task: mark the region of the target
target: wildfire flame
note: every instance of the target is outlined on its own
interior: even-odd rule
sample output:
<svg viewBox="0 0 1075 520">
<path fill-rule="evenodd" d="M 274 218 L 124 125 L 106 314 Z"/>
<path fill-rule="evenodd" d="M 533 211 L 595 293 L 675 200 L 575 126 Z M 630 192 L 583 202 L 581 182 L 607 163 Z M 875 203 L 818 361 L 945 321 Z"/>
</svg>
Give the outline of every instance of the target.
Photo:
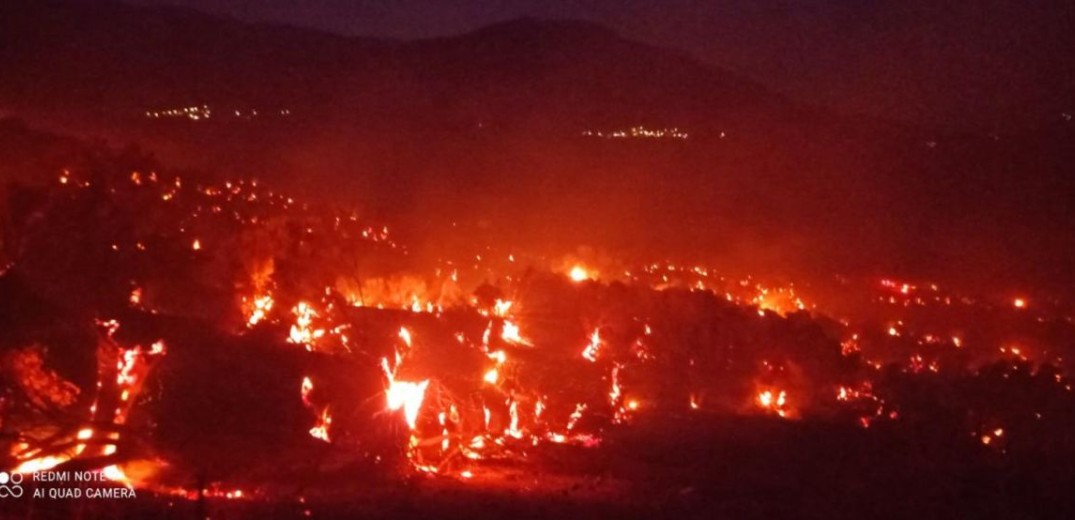
<svg viewBox="0 0 1075 520">
<path fill-rule="evenodd" d="M 586 281 L 594 278 L 593 274 L 581 265 L 574 265 L 569 272 L 569 278 L 576 283 Z"/>
<path fill-rule="evenodd" d="M 501 338 L 505 341 L 511 343 L 529 346 L 531 345 L 529 341 L 521 337 L 519 326 L 510 321 L 504 321 L 502 329 Z"/>
<path fill-rule="evenodd" d="M 537 380 L 556 380 L 556 376 L 536 378 L 526 372 L 548 356 L 561 354 L 560 345 L 548 345 L 553 348 L 532 350 L 513 359 L 508 366 L 506 350 L 497 350 L 498 344 L 508 350 L 520 346 L 534 346 L 521 332 L 519 308 L 527 310 L 525 324 L 528 332 L 538 331 L 536 336 L 552 344 L 557 335 L 544 334 L 549 326 L 559 326 L 559 316 L 547 320 L 544 309 L 525 298 L 515 301 L 510 299 L 478 297 L 468 301 L 464 295 L 464 284 L 481 277 L 508 281 L 492 283 L 494 289 L 489 294 L 527 294 L 511 284 L 519 281 L 510 275 L 502 276 L 482 261 L 493 257 L 503 259 L 499 252 L 490 251 L 474 256 L 473 270 L 468 273 L 470 258 L 463 264 L 450 260 L 442 260 L 435 275 L 440 284 L 430 283 L 429 279 L 417 276 L 378 278 L 376 285 L 357 281 L 357 276 L 330 286 L 318 276 L 316 289 L 324 288 L 324 296 L 318 300 L 297 301 L 290 281 L 277 287 L 271 283 L 272 265 L 255 277 L 250 295 L 243 299 L 239 311 L 249 328 L 283 316 L 270 314 L 276 304 L 270 291 L 275 292 L 284 307 L 298 301 L 291 310 L 295 318 L 285 339 L 290 343 L 304 345 L 307 350 L 317 349 L 328 351 L 330 346 L 342 344 L 349 353 L 370 364 L 379 357 L 364 358 L 368 351 L 363 350 L 370 338 L 363 335 L 359 347 L 351 350 L 345 332 L 358 325 L 346 320 L 360 314 L 364 317 L 381 309 L 390 309 L 393 318 L 400 316 L 407 325 L 425 320 L 447 322 L 449 313 L 458 310 L 477 321 L 472 329 L 468 325 L 452 329 L 456 342 L 448 341 L 452 348 L 468 349 L 478 346 L 478 362 L 470 365 L 472 372 L 433 380 L 434 372 L 425 372 L 431 377 L 417 381 L 399 379 L 401 365 L 412 352 L 414 340 L 411 329 L 400 325 L 397 338 L 390 332 L 379 338 L 395 346 L 395 352 L 379 359 L 384 375 L 385 411 L 399 412 L 411 432 L 407 455 L 417 471 L 468 476 L 470 471 L 458 471 L 456 454 L 474 461 L 492 456 L 493 450 L 522 453 L 517 447 L 546 440 L 557 443 L 574 442 L 589 446 L 597 443 L 599 439 L 589 433 L 603 426 L 602 420 L 621 423 L 631 418 L 631 412 L 639 410 L 658 410 L 666 400 L 653 394 L 652 369 L 647 375 L 647 367 L 664 364 L 665 349 L 678 330 L 659 316 L 638 314 L 633 317 L 628 330 L 637 331 L 640 327 L 644 332 L 625 344 L 630 350 L 621 353 L 619 338 L 628 337 L 619 326 L 616 312 L 584 312 L 585 316 L 564 330 L 577 330 L 578 323 L 602 323 L 583 339 L 577 331 L 566 347 L 566 357 L 573 363 L 578 363 L 578 344 L 584 343 L 580 357 L 595 365 L 579 371 L 584 374 L 602 372 L 590 382 L 596 390 L 566 401 L 567 385 L 553 389 L 532 385 Z M 601 290 L 604 279 L 622 279 L 658 293 L 666 289 L 686 288 L 692 292 L 707 292 L 706 298 L 719 297 L 718 304 L 738 305 L 762 316 L 762 323 L 776 327 L 781 323 L 773 314 L 784 315 L 816 306 L 805 302 L 791 285 L 765 285 L 751 277 L 727 279 L 706 267 L 675 265 L 669 262 L 655 263 L 618 274 L 606 270 L 598 281 L 598 272 L 580 263 L 569 261 L 552 268 L 558 275 L 555 285 L 584 294 Z M 106 354 L 99 354 L 99 366 L 104 367 L 98 377 L 98 387 L 115 392 L 115 399 L 97 397 L 90 408 L 89 419 L 96 425 L 122 425 L 138 398 L 141 385 L 145 382 L 151 358 L 165 352 L 164 342 L 158 342 L 147 348 L 136 346 L 128 348 L 119 346 L 113 338 L 119 323 L 111 320 L 99 323 L 110 341 Z M 842 335 L 841 352 L 846 356 L 864 357 L 873 354 L 869 348 L 879 336 L 888 345 L 915 345 L 932 348 L 944 348 L 950 342 L 956 348 L 971 349 L 984 342 L 978 334 L 968 335 L 966 342 L 957 334 L 966 334 L 964 330 L 932 330 L 933 334 L 924 333 L 925 325 L 904 313 L 897 312 L 892 315 L 879 316 L 866 323 L 853 323 L 851 318 L 838 320 L 847 329 Z M 704 401 L 707 410 L 718 410 L 724 402 L 733 402 L 752 412 L 760 412 L 791 419 L 808 412 L 807 406 L 819 393 L 805 391 L 793 394 L 784 388 L 755 386 L 736 391 L 734 401 L 722 401 L 710 387 L 694 385 L 696 376 L 713 367 L 712 359 L 702 359 L 697 367 L 692 359 L 682 359 L 684 379 L 690 379 L 689 395 L 677 394 L 678 405 L 686 405 L 693 410 L 701 410 Z M 38 471 L 54 467 L 72 459 L 107 456 L 116 453 L 120 434 L 103 427 L 66 430 L 55 436 L 66 448 L 59 453 L 21 446 L 13 452 L 21 472 Z M 925 306 L 929 302 L 946 305 L 969 301 L 940 292 L 936 285 L 928 283 L 911 283 L 885 279 L 880 282 L 883 295 L 876 301 L 899 310 Z M 856 412 L 864 405 L 869 407 L 859 421 L 867 428 L 872 420 L 884 417 L 895 419 L 898 414 L 870 391 L 869 382 L 860 382 L 853 386 L 835 386 L 835 395 L 828 393 L 826 397 L 844 404 L 856 402 Z M 333 419 L 328 406 L 320 402 L 323 392 L 314 390 L 314 381 L 304 376 L 300 386 L 301 401 L 311 412 L 310 437 L 329 443 Z M 131 307 L 153 312 L 145 307 L 158 297 L 159 285 L 147 280 L 138 280 L 153 291 L 143 294 L 142 288 L 134 288 L 127 297 Z M 1006 338 L 1001 344 L 1000 352 L 1026 362 L 1028 356 L 1046 349 L 1029 339 L 1018 345 L 1009 344 Z M 938 372 L 941 365 L 931 359 L 933 354 L 901 354 L 900 362 L 911 371 L 922 370 Z M 972 434 L 993 449 L 1005 444 L 1009 434 L 991 424 L 989 428 L 977 430 Z M 361 229 L 361 237 L 371 242 L 394 248 L 396 244 L 389 240 L 387 229 L 379 226 Z M 1030 311 L 1011 311 L 1029 308 L 1028 299 L 1010 294 L 999 300 L 1004 311 L 1025 313 Z M 199 188 L 206 196 L 225 197 L 239 194 L 229 183 L 226 190 L 217 187 Z M 200 251 L 203 243 L 182 230 L 179 247 Z M 126 251 L 129 246 L 145 252 L 143 242 L 127 243 L 117 239 L 106 243 L 115 251 Z M 102 471 L 110 478 L 127 482 L 123 467 L 109 464 Z M 172 206 L 180 205 L 185 197 L 173 198 L 180 186 L 178 180 L 163 197 Z M 65 171 L 60 183 L 70 183 L 69 190 L 85 184 Z M 157 182 L 153 178 L 135 174 L 132 178 L 139 186 Z M 455 380 L 476 386 L 453 394 Z M 215 236 L 205 235 L 207 244 L 223 245 L 230 243 Z M 204 206 L 214 212 L 229 213 L 221 202 Z M 796 382 L 791 392 L 798 392 L 800 381 L 785 374 L 783 382 Z M 654 319 L 662 333 L 654 337 L 648 321 Z M 884 360 L 868 360 L 864 366 L 880 369 Z M 481 325 L 485 325 L 480 345 L 475 344 L 474 335 L 481 331 Z M 311 235 L 321 232 L 312 224 L 304 230 Z M 595 412 L 582 421 L 588 406 L 596 406 Z M 508 256 L 509 262 L 515 263 L 518 253 L 522 264 L 522 251 Z M 301 290 L 302 298 L 312 298 L 307 286 Z M 431 381 L 438 381 L 435 391 L 427 396 Z M 1043 298 L 1034 308 L 1044 308 L 1050 303 Z M 572 403 L 575 407 L 565 421 L 564 415 Z M 579 287 L 570 287 L 571 282 L 580 283 L 595 280 Z M 625 379 L 625 369 L 638 378 Z M 810 378 L 812 369 L 804 369 L 804 378 Z M 341 310 L 339 302 L 349 302 L 347 309 Z M 424 354 L 424 337 L 417 354 Z M 995 356 L 996 344 L 990 343 L 989 349 Z M 242 496 L 242 491 L 233 491 L 228 496 Z M 431 370 L 424 361 L 419 366 L 424 370 Z M 361 310 L 350 309 L 350 305 L 367 307 Z M 271 194 L 265 199 L 286 199 Z M 480 360 L 480 354 L 486 355 L 491 361 Z M 413 313 L 428 313 L 434 316 L 417 316 Z M 600 329 L 604 329 L 606 340 L 602 341 Z M 1058 374 L 1056 383 L 1065 384 Z M 1012 425 L 1012 431 L 1018 435 L 1019 429 Z M 294 203 L 287 198 L 285 208 Z M 341 227 L 341 219 L 337 217 L 336 226 Z M 610 372 L 603 372 L 606 365 L 611 367 Z M 398 423 L 398 414 L 390 418 Z M 602 395 L 602 387 L 607 388 L 607 394 Z M 796 368 L 794 377 L 801 376 Z M 0 272 L 8 267 L 0 265 Z M 798 399 L 793 407 L 791 399 Z M 407 379 L 418 379 L 414 374 Z M 870 285 L 876 288 L 872 279 Z"/>
<path fill-rule="evenodd" d="M 268 313 L 272 309 L 274 302 L 271 295 L 265 295 L 254 298 L 252 304 L 252 308 L 249 314 L 247 322 L 247 327 L 253 327 L 266 318 Z"/>
<path fill-rule="evenodd" d="M 312 346 L 313 342 L 320 338 L 325 334 L 325 330 L 312 327 L 313 319 L 319 315 L 307 302 L 300 302 L 293 308 L 293 312 L 296 317 L 295 324 L 291 327 L 288 341 L 292 343 L 305 345 L 308 350 L 312 350 Z"/>
<path fill-rule="evenodd" d="M 760 407 L 765 410 L 776 414 L 781 417 L 789 417 L 790 411 L 787 407 L 788 403 L 787 394 L 784 390 L 762 390 L 757 397 L 757 402 Z"/>
<path fill-rule="evenodd" d="M 423 402 L 425 391 L 429 383 L 428 379 L 417 383 L 402 381 L 390 381 L 389 387 L 386 391 L 387 406 L 389 410 L 396 411 L 402 409 L 408 426 L 413 430 L 416 426 L 417 418 Z"/>
<path fill-rule="evenodd" d="M 97 321 L 97 323 L 104 335 L 98 350 L 98 394 L 89 410 L 93 421 L 115 425 L 123 425 L 151 367 L 151 361 L 167 352 L 163 341 L 156 341 L 148 348 L 137 345 L 126 349 L 115 343 L 114 336 L 120 325 L 116 320 Z M 119 435 L 116 431 L 99 432 L 92 428 L 81 428 L 72 437 L 57 439 L 61 445 L 66 444 L 72 446 L 58 453 L 42 455 L 42 448 L 31 449 L 25 444 L 15 445 L 12 453 L 19 462 L 13 471 L 20 473 L 29 473 L 48 470 L 66 462 L 82 457 L 87 458 L 106 457 L 116 454 Z M 101 474 L 107 479 L 130 486 L 131 482 L 122 468 L 111 463 L 101 468 Z M 106 394 L 115 396 L 114 407 L 98 406 Z"/>
<path fill-rule="evenodd" d="M 326 442 L 330 442 L 328 430 L 331 423 L 331 417 L 328 408 L 326 407 L 318 418 L 318 422 L 309 430 L 309 434 L 316 439 Z"/>
<path fill-rule="evenodd" d="M 589 343 L 582 352 L 581 356 L 591 362 L 596 362 L 598 351 L 601 345 L 601 341 L 598 329 L 595 329 L 591 335 Z"/>
<path fill-rule="evenodd" d="M 417 420 L 429 382 L 428 378 L 420 382 L 396 381 L 394 372 L 390 369 L 387 358 L 382 358 L 382 365 L 388 384 L 385 391 L 386 397 L 387 409 L 391 411 L 403 410 L 406 422 L 411 430 L 415 429 Z"/>
<path fill-rule="evenodd" d="M 309 434 L 314 438 L 326 442 L 330 442 L 329 429 L 332 421 L 327 405 L 319 413 L 315 412 L 316 420 L 315 425 L 309 430 Z M 304 377 L 300 386 L 300 394 L 303 404 L 308 408 L 316 411 L 316 405 L 311 401 L 310 396 L 314 388 L 312 380 L 308 377 Z"/>
</svg>

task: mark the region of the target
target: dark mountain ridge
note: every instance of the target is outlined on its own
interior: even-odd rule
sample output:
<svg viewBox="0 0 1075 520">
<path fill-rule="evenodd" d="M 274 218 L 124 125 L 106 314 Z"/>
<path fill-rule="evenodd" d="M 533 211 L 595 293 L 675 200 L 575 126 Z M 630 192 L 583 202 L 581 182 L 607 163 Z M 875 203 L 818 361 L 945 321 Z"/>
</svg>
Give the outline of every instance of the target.
<svg viewBox="0 0 1075 520">
<path fill-rule="evenodd" d="M 950 134 L 865 118 L 848 118 L 791 101 L 733 73 L 704 64 L 685 54 L 633 42 L 593 23 L 519 19 L 454 37 L 407 42 L 341 37 L 297 28 L 249 24 L 179 9 L 150 9 L 105 2 L 15 0 L 0 7 L 0 108 L 59 133 L 105 137 L 118 144 L 137 142 L 172 166 L 263 178 L 320 199 L 352 203 L 435 236 L 445 226 L 471 222 L 494 240 L 526 241 L 557 251 L 586 243 L 640 254 L 717 257 L 758 270 L 874 271 L 996 279 L 998 284 L 1039 277 L 1050 282 L 1071 277 L 1072 250 L 1072 224 L 1072 126 L 1069 122 L 1001 135 Z M 649 130 L 680 129 L 689 139 L 610 139 L 583 134 L 624 131 L 639 125 Z M 205 104 L 215 111 L 211 119 L 148 119 L 145 112 Z M 247 119 L 253 108 L 282 117 Z"/>
<path fill-rule="evenodd" d="M 297 28 L 248 24 L 181 9 L 151 9 L 104 2 L 87 3 L 65 0 L 7 3 L 0 17 L 0 57 L 10 74 L 1 91 L 10 105 L 49 105 L 65 109 L 137 114 L 150 107 L 202 102 L 307 105 L 314 114 L 367 114 L 371 95 L 377 95 L 378 110 L 407 114 L 419 109 L 466 109 L 489 97 L 518 108 L 584 117 L 618 112 L 620 119 L 660 118 L 697 123 L 715 115 L 728 121 L 749 112 L 755 118 L 763 109 L 774 113 L 791 105 L 757 85 L 678 53 L 625 40 L 608 29 L 582 22 L 547 22 L 521 18 L 458 37 L 401 43 L 330 35 Z M 394 97 L 384 97 L 386 90 L 399 93 Z"/>
</svg>

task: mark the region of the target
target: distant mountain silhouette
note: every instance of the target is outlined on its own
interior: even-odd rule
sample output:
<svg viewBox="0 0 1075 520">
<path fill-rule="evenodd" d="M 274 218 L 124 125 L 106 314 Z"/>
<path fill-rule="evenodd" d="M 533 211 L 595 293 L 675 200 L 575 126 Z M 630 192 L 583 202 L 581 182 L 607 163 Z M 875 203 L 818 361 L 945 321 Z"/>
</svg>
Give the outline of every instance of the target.
<svg viewBox="0 0 1075 520">
<path fill-rule="evenodd" d="M 138 143 L 170 165 L 231 174 L 254 175 L 316 197 L 352 203 L 431 232 L 455 222 L 476 222 L 493 234 L 561 249 L 584 242 L 660 255 L 678 253 L 725 258 L 757 270 L 807 266 L 822 271 L 893 271 L 1007 280 L 1075 278 L 1068 261 L 1075 247 L 1070 201 L 1075 200 L 1073 123 L 1062 119 L 1029 132 L 988 135 L 955 135 L 872 119 L 840 117 L 824 109 L 795 103 L 751 81 L 678 52 L 630 41 L 595 23 L 517 19 L 458 36 L 408 42 L 344 37 L 289 27 L 245 23 L 186 10 L 134 7 L 116 3 L 67 0 L 9 0 L 0 5 L 0 110 L 64 134 L 103 136 L 120 143 Z M 231 116 L 199 121 L 146 119 L 147 111 L 206 104 L 217 110 L 286 111 L 287 117 L 253 121 Z M 658 129 L 675 127 L 691 136 L 686 141 L 584 137 L 586 133 L 623 131 L 637 125 Z"/>
<path fill-rule="evenodd" d="M 199 103 L 300 106 L 309 112 L 339 116 L 402 115 L 495 121 L 516 118 L 538 118 L 564 125 L 627 124 L 642 121 L 699 126 L 732 124 L 785 115 L 790 104 L 753 83 L 679 53 L 625 40 L 608 29 L 589 23 L 517 19 L 457 37 L 408 42 L 339 37 L 297 28 L 248 24 L 181 9 L 141 8 L 112 3 L 62 0 L 14 1 L 0 8 L 0 61 L 6 72 L 0 94 L 8 103 L 107 113 L 138 113 L 150 107 Z"/>
</svg>

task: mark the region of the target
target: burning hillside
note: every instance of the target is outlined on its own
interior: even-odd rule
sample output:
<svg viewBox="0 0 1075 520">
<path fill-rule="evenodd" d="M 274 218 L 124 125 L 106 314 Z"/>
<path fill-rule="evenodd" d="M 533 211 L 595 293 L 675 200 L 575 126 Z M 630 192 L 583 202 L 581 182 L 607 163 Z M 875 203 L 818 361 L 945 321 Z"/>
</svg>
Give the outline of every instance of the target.
<svg viewBox="0 0 1075 520">
<path fill-rule="evenodd" d="M 243 9 L 197 0 L 7 0 L 0 9 L 0 460 L 0 518 L 532 518 L 1075 517 L 1075 268 L 1075 122 L 1065 5 L 807 5 L 633 2 L 615 10 L 588 2 L 471 2 L 461 8 L 398 2 L 243 2 Z"/>
<path fill-rule="evenodd" d="M 947 450 L 979 465 L 1072 453 L 1075 418 L 1068 361 L 1075 330 L 1061 303 L 1024 295 L 995 297 L 955 294 L 931 282 L 835 279 L 799 285 L 720 273 L 715 268 L 662 261 L 634 267 L 587 250 L 549 259 L 520 244 L 507 250 L 476 243 L 472 253 L 430 260 L 417 258 L 386 224 L 368 221 L 356 212 L 313 206 L 244 179 L 209 183 L 107 160 L 58 172 L 51 186 L 9 190 L 4 238 L 2 400 L 5 465 L 15 475 L 64 470 L 96 470 L 116 488 L 173 501 L 305 502 L 360 486 L 383 486 L 419 478 L 491 489 L 577 486 L 592 474 L 612 479 L 589 492 L 590 500 L 623 486 L 651 491 L 674 485 L 687 494 L 715 478 L 683 452 L 670 457 L 675 470 L 653 458 L 679 444 L 710 461 L 710 441 L 727 448 L 745 443 L 727 431 L 747 430 L 769 439 L 787 438 L 779 423 L 815 432 L 821 424 L 855 440 L 851 449 L 913 437 L 930 447 L 918 456 Z M 519 472 L 539 472 L 547 476 L 524 485 Z M 656 485 L 639 476 L 652 471 L 670 480 Z"/>
</svg>

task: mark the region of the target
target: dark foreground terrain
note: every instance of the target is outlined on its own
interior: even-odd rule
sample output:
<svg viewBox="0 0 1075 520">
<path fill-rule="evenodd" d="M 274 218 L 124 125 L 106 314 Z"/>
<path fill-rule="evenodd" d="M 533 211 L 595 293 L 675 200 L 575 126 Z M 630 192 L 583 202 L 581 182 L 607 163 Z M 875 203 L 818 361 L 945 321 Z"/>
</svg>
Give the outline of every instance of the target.
<svg viewBox="0 0 1075 520">
<path fill-rule="evenodd" d="M 828 424 L 712 416 L 691 419 L 651 418 L 627 431 L 612 432 L 604 446 L 593 449 L 575 448 L 537 449 L 526 463 L 487 464 L 475 469 L 471 478 L 416 476 L 403 481 L 371 483 L 362 475 L 339 468 L 331 479 L 282 481 L 272 497 L 256 495 L 238 499 L 190 500 L 141 492 L 136 500 L 65 501 L 25 500 L 6 504 L 7 518 L 197 518 L 200 514 L 215 519 L 306 518 L 555 518 L 560 519 L 619 518 L 949 518 L 1070 518 L 1075 511 L 1075 499 L 1069 494 L 1075 481 L 1075 468 L 1069 459 L 1026 453 L 1016 454 L 974 444 L 939 442 L 901 425 L 866 431 Z"/>
</svg>

